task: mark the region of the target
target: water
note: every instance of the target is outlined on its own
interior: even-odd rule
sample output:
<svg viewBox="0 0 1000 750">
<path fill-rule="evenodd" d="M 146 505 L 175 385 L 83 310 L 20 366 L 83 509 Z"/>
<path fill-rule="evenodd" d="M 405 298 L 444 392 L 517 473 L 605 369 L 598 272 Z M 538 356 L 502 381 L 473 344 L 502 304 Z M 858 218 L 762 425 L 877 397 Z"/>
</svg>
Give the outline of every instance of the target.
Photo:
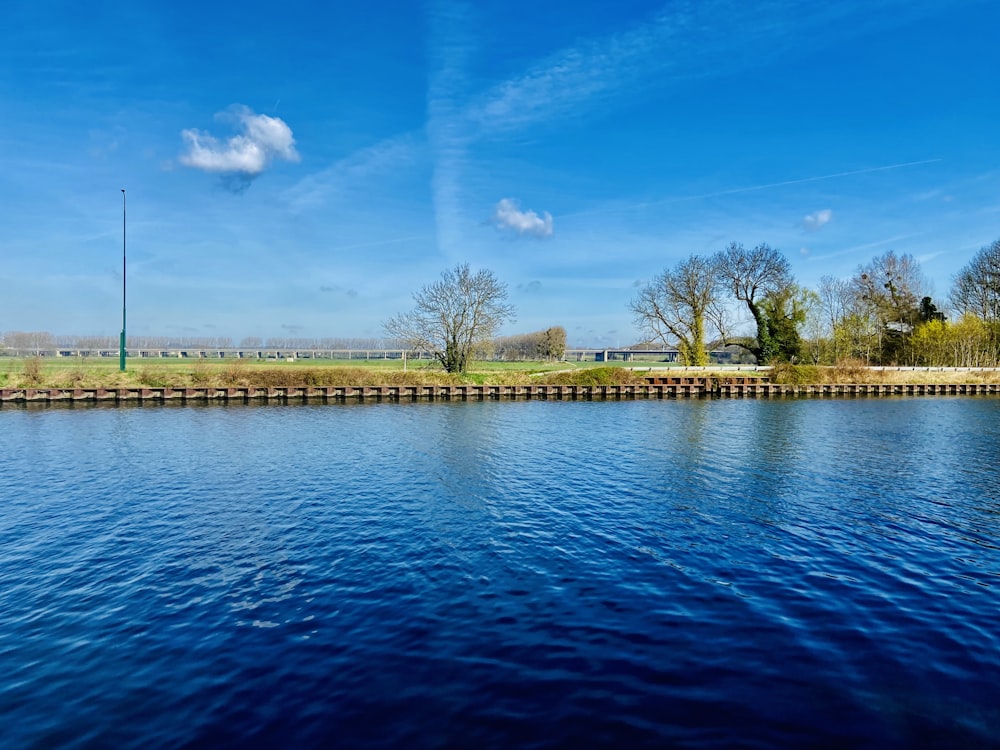
<svg viewBox="0 0 1000 750">
<path fill-rule="evenodd" d="M 7 408 L 0 410 L 0 742 L 3 748 L 350 747 L 355 748 L 766 747 L 999 747 L 1000 739 L 1000 400 L 981 398 L 472 403 L 342 406 Z"/>
</svg>

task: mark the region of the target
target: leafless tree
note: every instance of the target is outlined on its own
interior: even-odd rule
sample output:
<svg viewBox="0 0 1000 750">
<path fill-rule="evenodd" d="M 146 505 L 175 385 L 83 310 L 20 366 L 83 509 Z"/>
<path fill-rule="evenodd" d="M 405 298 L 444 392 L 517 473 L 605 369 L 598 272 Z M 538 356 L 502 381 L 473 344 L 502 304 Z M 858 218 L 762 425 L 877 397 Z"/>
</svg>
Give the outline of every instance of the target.
<svg viewBox="0 0 1000 750">
<path fill-rule="evenodd" d="M 719 275 L 731 295 L 746 306 L 753 319 L 756 329 L 754 337 L 731 340 L 749 350 L 761 364 L 780 354 L 778 344 L 771 335 L 771 330 L 779 321 L 769 320 L 763 302 L 769 297 L 786 295 L 788 291 L 795 283 L 788 260 L 780 251 L 762 243 L 750 250 L 745 249 L 742 244 L 734 242 L 714 258 Z"/>
<path fill-rule="evenodd" d="M 828 343 L 827 358 L 830 362 L 836 362 L 853 354 L 846 338 L 846 323 L 850 317 L 856 313 L 856 302 L 850 280 L 824 275 L 820 280 L 818 290 L 819 307 L 815 321 L 814 338 Z"/>
<path fill-rule="evenodd" d="M 987 322 L 1000 322 L 1000 239 L 993 243 L 980 249 L 968 264 L 960 270 L 955 278 L 951 294 L 951 304 L 960 313 L 970 313 Z"/>
<path fill-rule="evenodd" d="M 926 284 L 918 262 L 909 254 L 898 255 L 891 250 L 859 267 L 852 281 L 852 287 L 857 298 L 872 308 L 883 324 L 911 325 L 916 322 L 919 312 L 919 302 Z"/>
<path fill-rule="evenodd" d="M 904 362 L 908 360 L 908 344 L 914 327 L 920 320 L 920 301 L 926 284 L 918 262 L 909 254 L 898 255 L 891 250 L 860 266 L 850 282 L 855 299 L 855 314 L 858 319 L 873 321 L 876 338 L 875 350 L 878 361 L 883 363 Z"/>
<path fill-rule="evenodd" d="M 711 260 L 693 255 L 671 269 L 667 269 L 641 290 L 629 305 L 637 324 L 642 330 L 666 344 L 676 344 L 681 361 L 688 365 L 701 366 L 708 364 L 709 358 L 705 343 L 708 336 L 724 335 L 724 314 L 721 302 L 722 292 L 715 264 Z"/>
<path fill-rule="evenodd" d="M 818 289 L 818 293 L 822 315 L 823 335 L 832 336 L 836 328 L 845 317 L 850 313 L 853 297 L 850 284 L 847 280 L 827 275 L 821 277 Z"/>
<path fill-rule="evenodd" d="M 54 338 L 51 333 L 43 331 L 9 331 L 3 334 L 3 341 L 6 347 L 24 352 L 33 351 L 36 356 L 44 349 L 48 349 L 54 346 Z"/>
<path fill-rule="evenodd" d="M 514 319 L 515 313 L 513 306 L 507 303 L 507 287 L 497 279 L 491 271 L 483 269 L 473 273 L 468 264 L 459 264 L 453 269 L 442 272 L 440 280 L 424 287 L 413 296 L 416 306 L 412 311 L 395 316 L 384 324 L 387 336 L 405 341 L 413 349 L 428 351 L 439 361 L 447 372 L 460 373 L 466 370 L 476 348 L 490 343 L 504 322 Z"/>
<path fill-rule="evenodd" d="M 494 354 L 498 359 L 510 361 L 541 360 L 553 360 L 560 359 L 564 356 L 566 347 L 566 330 L 560 326 L 554 326 L 544 330 L 530 333 L 507 336 L 496 339 L 493 346 Z"/>
</svg>

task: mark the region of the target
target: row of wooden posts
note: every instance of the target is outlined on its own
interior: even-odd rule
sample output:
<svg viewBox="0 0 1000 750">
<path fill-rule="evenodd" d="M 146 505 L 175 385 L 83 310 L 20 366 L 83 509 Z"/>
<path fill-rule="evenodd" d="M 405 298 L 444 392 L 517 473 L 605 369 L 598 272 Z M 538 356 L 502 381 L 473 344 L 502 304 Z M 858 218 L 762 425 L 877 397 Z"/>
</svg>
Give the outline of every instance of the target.
<svg viewBox="0 0 1000 750">
<path fill-rule="evenodd" d="M 910 384 L 812 384 L 802 385 L 774 384 L 755 378 L 672 378 L 675 382 L 659 382 L 665 378 L 650 378 L 647 383 L 615 385 L 423 385 L 288 387 L 92 388 L 39 389 L 25 388 L 0 388 L 0 403 L 104 403 L 119 404 L 185 402 L 215 402 L 234 403 L 314 401 L 339 403 L 352 402 L 529 400 L 534 399 L 563 400 L 617 400 L 704 397 L 738 398 L 959 395 L 1000 394 L 1000 383 Z"/>
</svg>

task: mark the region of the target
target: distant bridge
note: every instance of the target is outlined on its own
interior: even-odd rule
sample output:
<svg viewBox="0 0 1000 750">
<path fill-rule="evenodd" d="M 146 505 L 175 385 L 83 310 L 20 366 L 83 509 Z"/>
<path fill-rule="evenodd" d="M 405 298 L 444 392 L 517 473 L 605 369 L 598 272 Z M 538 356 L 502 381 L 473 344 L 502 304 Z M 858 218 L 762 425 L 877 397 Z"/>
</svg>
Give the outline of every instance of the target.
<svg viewBox="0 0 1000 750">
<path fill-rule="evenodd" d="M 268 360 L 422 360 L 433 360 L 431 353 L 402 349 L 349 349 L 246 347 L 222 348 L 188 347 L 140 347 L 128 346 L 125 355 L 130 359 L 235 359 Z M 598 362 L 646 360 L 673 362 L 678 361 L 678 351 L 673 349 L 583 348 L 574 348 L 565 350 L 563 359 L 569 361 L 594 361 Z M 36 348 L 14 348 L 0 349 L 0 355 L 20 357 L 91 358 L 119 358 L 118 348 L 49 347 Z"/>
<path fill-rule="evenodd" d="M 624 349 L 582 350 L 574 350 L 588 353 L 593 352 L 593 361 L 606 362 L 619 359 L 628 362 L 637 359 L 647 360 L 654 359 L 666 362 L 678 362 L 679 352 L 675 349 L 641 349 L 629 348 Z"/>
</svg>

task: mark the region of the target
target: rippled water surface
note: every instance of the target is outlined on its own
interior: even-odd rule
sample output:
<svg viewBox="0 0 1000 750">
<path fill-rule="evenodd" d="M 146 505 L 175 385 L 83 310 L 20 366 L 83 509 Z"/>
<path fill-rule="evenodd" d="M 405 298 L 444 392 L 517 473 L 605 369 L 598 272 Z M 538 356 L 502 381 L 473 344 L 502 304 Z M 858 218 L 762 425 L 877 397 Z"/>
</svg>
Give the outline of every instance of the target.
<svg viewBox="0 0 1000 750">
<path fill-rule="evenodd" d="M 998 747 L 1000 731 L 1000 400 L 976 398 L 473 403 L 341 406 L 0 409 L 0 746 L 5 748 L 346 747 L 358 748 L 506 747 Z"/>
</svg>

